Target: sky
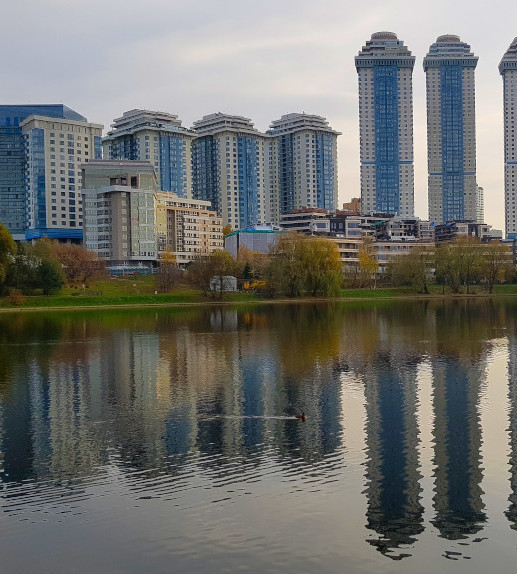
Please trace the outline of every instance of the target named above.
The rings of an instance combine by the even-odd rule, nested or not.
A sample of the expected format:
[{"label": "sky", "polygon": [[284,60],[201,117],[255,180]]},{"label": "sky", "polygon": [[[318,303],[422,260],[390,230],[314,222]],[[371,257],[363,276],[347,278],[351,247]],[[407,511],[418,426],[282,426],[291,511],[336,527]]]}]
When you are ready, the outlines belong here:
[{"label": "sky", "polygon": [[476,72],[477,181],[485,189],[485,222],[504,230],[504,187],[502,81],[496,66],[517,33],[517,2],[506,1],[436,0],[427,3],[392,0],[361,2],[346,0],[259,0],[196,0],[4,0],[2,7],[2,33],[0,37],[0,104],[63,103],[108,129],[113,120],[129,109],[140,108],[176,113],[186,127],[207,114],[219,111],[251,118],[258,129],[265,131],[271,122],[286,113],[303,111],[326,117],[333,128],[343,133],[338,139],[339,183],[339,203],[360,196],[357,76],[353,58],[375,31],[394,31],[417,58],[413,75],[415,158],[415,212],[420,218],[427,219],[427,167],[424,56],[437,36],[448,33],[459,35],[480,59]]}]

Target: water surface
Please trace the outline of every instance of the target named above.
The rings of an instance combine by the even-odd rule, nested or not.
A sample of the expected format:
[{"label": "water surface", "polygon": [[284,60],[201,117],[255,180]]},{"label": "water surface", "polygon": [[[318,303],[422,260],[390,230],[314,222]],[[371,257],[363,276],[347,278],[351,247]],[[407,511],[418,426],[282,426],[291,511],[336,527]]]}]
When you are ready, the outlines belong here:
[{"label": "water surface", "polygon": [[[517,303],[512,300],[458,300],[452,301],[279,305],[253,307],[13,314],[0,315],[0,552],[4,572],[253,572],[514,572],[517,540]],[[293,417],[302,410],[308,415],[304,422]]]}]

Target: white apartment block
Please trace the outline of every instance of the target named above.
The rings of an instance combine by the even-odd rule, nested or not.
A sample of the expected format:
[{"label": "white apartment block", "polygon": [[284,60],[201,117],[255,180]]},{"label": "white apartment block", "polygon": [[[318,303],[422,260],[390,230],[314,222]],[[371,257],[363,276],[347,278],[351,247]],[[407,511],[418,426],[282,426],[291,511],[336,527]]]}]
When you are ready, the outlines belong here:
[{"label": "white apartment block", "polygon": [[328,121],[321,116],[302,113],[290,113],[271,123],[268,134],[274,136],[277,142],[278,162],[278,176],[280,215],[302,207],[326,209],[333,212],[337,207],[338,193],[337,138],[341,134],[330,127]]},{"label": "white apartment block", "polygon": [[426,74],[428,163],[428,189],[429,219],[437,224],[458,220],[477,220],[478,212],[478,196],[476,178],[475,86],[475,70],[478,59],[470,50],[470,46],[460,40],[459,36],[445,35],[438,37],[437,42],[431,45],[428,53],[424,59],[424,69]]},{"label": "white apartment block", "polygon": [[221,113],[215,113],[206,116],[194,123],[193,128],[197,136],[192,147],[193,185],[195,198],[211,202],[212,206],[222,218],[224,224],[236,229],[251,225],[278,222],[277,169],[276,139],[257,130],[249,118]]},{"label": "white apartment block", "polygon": [[28,212],[28,230],[26,234],[27,239],[35,239],[46,236],[57,239],[82,241],[83,211],[81,194],[82,182],[81,164],[100,157],[102,125],[75,120],[34,116],[30,116],[20,124],[24,140],[26,156],[26,173]]},{"label": "white apartment block", "polygon": [[401,40],[393,32],[379,32],[373,34],[354,60],[358,75],[361,178],[361,203],[363,213],[379,213],[396,214],[410,218],[414,213],[413,97],[412,90],[412,75],[415,58]]},{"label": "white apartment block", "polygon": [[516,136],[517,108],[517,38],[515,38],[500,62],[499,69],[503,79],[504,132],[504,144],[505,162],[504,166],[505,188],[505,232],[508,239],[517,239],[517,217],[516,213],[517,195],[517,155],[516,146],[517,140]]}]

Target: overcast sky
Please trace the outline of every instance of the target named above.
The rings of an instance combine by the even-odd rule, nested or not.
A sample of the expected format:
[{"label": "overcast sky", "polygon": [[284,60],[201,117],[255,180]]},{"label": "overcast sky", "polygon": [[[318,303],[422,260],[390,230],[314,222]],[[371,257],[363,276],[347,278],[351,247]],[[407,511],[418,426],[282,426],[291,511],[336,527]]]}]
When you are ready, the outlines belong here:
[{"label": "overcast sky", "polygon": [[436,0],[424,3],[393,0],[371,0],[367,2],[344,0],[259,0],[138,0],[4,0],[2,7],[2,33],[0,37],[0,103],[63,103],[106,128],[127,109],[142,108],[177,113],[187,128],[204,115],[218,111],[250,117],[261,131],[267,129],[271,121],[286,113],[303,111],[326,116],[333,128],[343,133],[339,140],[339,203],[360,195],[357,77],[353,58],[373,32],[385,30],[395,32],[416,56],[414,73],[415,193],[416,215],[427,219],[427,189],[425,83],[422,60],[435,37],[447,33],[458,34],[480,58],[476,73],[477,151],[477,180],[485,190],[485,220],[497,228],[504,228],[502,81],[496,66],[517,33],[517,2],[496,0],[480,3],[463,0]]}]

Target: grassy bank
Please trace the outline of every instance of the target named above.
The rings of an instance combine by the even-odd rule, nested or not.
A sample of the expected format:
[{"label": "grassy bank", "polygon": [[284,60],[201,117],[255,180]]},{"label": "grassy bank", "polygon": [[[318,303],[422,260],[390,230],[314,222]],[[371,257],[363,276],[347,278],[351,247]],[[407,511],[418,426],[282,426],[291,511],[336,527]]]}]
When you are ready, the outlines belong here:
[{"label": "grassy bank", "polygon": [[[203,304],[218,302],[218,300],[204,297],[197,291],[184,284],[178,285],[176,289],[170,293],[155,293],[154,276],[135,275],[123,277],[110,277],[84,287],[70,286],[64,287],[59,294],[48,296],[38,295],[26,296],[21,305],[13,305],[9,298],[0,299],[0,310],[27,309],[68,308],[135,306],[162,305]],[[382,286],[375,289],[343,289],[340,298],[349,299],[423,298],[428,296],[419,294],[409,287],[386,287]],[[231,303],[251,303],[263,301],[273,302],[275,300],[265,299],[256,293],[227,293],[223,301]],[[494,295],[500,296],[517,295],[517,285],[497,285],[494,290]],[[441,286],[431,285],[429,297],[455,297],[447,291],[443,295]],[[490,296],[480,286],[471,287],[471,296]]]}]

